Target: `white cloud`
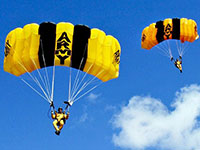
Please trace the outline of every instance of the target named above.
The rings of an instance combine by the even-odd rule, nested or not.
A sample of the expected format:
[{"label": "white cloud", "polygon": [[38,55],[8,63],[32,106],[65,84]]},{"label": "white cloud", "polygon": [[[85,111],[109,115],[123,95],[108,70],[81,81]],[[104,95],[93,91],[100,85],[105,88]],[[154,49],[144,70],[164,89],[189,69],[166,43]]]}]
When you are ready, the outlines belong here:
[{"label": "white cloud", "polygon": [[105,107],[105,111],[116,111],[117,107],[116,109],[116,106],[110,105],[106,105]]},{"label": "white cloud", "polygon": [[87,113],[83,113],[79,120],[80,124],[81,123],[85,122],[88,118],[88,114]]},{"label": "white cloud", "polygon": [[153,148],[154,150],[158,149],[173,150],[195,150],[200,149],[200,122],[198,118],[200,115],[200,86],[196,85],[190,85],[192,86],[182,88],[179,92],[176,93],[176,96],[172,105],[174,111],[169,111],[168,109],[161,101],[151,97],[147,97],[135,96],[131,98],[127,106],[124,106],[119,114],[117,114],[114,118],[113,124],[116,129],[119,129],[119,131],[113,135],[113,141],[115,145],[124,148],[138,150]]},{"label": "white cloud", "polygon": [[98,97],[99,99],[100,94],[98,94],[90,93],[88,97],[87,95],[87,98],[89,101],[94,103],[97,99]]}]

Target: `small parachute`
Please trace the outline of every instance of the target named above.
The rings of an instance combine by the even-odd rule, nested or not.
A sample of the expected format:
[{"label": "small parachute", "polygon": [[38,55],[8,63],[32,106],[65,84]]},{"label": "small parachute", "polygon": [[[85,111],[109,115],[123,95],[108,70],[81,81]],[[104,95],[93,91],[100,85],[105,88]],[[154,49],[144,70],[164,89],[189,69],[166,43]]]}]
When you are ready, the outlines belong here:
[{"label": "small parachute", "polygon": [[[4,67],[4,71],[8,72],[16,76],[20,76],[26,73],[30,74],[30,77],[41,87],[41,85],[35,77],[32,77],[31,73],[35,70],[39,70],[43,68],[48,68],[52,66],[63,66],[84,72],[93,76],[99,79],[103,82],[119,77],[119,67],[121,50],[120,45],[117,39],[110,35],[106,35],[102,30],[95,28],[91,29],[85,25],[74,25],[70,23],[66,22],[61,22],[57,24],[49,22],[44,22],[39,25],[35,23],[28,24],[21,28],[17,28],[11,31],[7,36],[5,42],[5,50]],[[48,92],[42,91],[50,104],[53,100],[54,79],[52,79],[52,91],[51,95],[49,94],[51,90],[49,90],[49,83],[45,81],[48,78],[43,78],[44,86],[47,87]],[[23,80],[28,85],[41,96],[41,94],[25,81]],[[54,78],[55,74],[54,72],[51,78]],[[85,84],[81,87],[85,88],[87,84]],[[76,82],[81,82],[81,80],[77,80]],[[69,100],[73,100],[72,96]],[[71,89],[69,89],[70,94]],[[79,84],[75,83],[77,85]]]},{"label": "small parachute", "polygon": [[[144,49],[150,50],[151,48],[155,46],[159,48],[164,54],[168,55],[169,58],[172,58],[172,54],[171,49],[169,42],[168,41],[167,46],[163,46],[159,43],[162,43],[171,39],[172,40],[176,40],[176,42],[177,47],[179,55],[180,56],[182,56],[184,53],[185,48],[183,44],[187,41],[188,42],[193,42],[199,38],[199,36],[197,32],[197,25],[195,21],[191,19],[183,18],[180,19],[176,18],[170,18],[150,24],[149,26],[143,29],[142,34],[141,43],[141,47]],[[177,42],[178,41],[180,41],[180,43]]]}]

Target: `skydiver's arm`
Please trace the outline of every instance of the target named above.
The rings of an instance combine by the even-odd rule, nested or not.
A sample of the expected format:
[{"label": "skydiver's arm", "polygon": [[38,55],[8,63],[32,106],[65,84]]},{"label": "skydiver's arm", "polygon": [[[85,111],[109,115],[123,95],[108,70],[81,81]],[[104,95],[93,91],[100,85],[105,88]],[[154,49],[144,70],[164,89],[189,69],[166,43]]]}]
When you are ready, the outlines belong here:
[{"label": "skydiver's arm", "polygon": [[66,115],[65,113],[65,119],[67,120],[69,117],[69,113],[68,111]]},{"label": "skydiver's arm", "polygon": [[56,110],[55,112],[55,118],[56,118],[58,113],[57,112]]},{"label": "skydiver's arm", "polygon": [[52,119],[55,119],[55,113],[54,115],[53,111],[51,111],[51,115]]},{"label": "skydiver's arm", "polygon": [[55,107],[53,103],[53,102],[52,100],[50,104],[51,112],[55,112]]}]

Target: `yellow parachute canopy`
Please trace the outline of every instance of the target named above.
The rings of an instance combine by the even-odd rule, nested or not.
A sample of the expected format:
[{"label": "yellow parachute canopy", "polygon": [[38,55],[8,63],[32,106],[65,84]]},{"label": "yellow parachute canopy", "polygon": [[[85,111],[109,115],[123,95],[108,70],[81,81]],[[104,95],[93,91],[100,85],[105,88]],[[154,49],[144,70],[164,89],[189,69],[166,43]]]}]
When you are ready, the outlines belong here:
[{"label": "yellow parachute canopy", "polygon": [[44,22],[39,25],[34,23],[25,25],[23,28],[17,28],[13,30],[7,35],[5,43],[5,49],[4,70],[14,75],[19,76],[27,72],[31,72],[38,69],[50,66],[63,66],[72,67],[83,71],[95,76],[104,82],[114,78],[117,78],[119,74],[119,67],[121,50],[120,45],[117,39],[110,35],[106,35],[103,31],[95,28],[91,29],[84,25],[74,25],[70,23],[65,22],[61,22],[56,24],[49,22]]},{"label": "yellow parachute canopy", "polygon": [[148,27],[144,28],[144,29],[142,32],[141,44],[142,48],[150,50],[148,49],[150,49],[161,42],[165,40],[171,39],[175,39],[180,40],[183,44],[185,41],[192,42],[197,39],[199,38],[197,31],[197,25],[195,21],[191,19],[181,18],[182,19],[175,18],[171,19],[169,18],[162,21],[159,21],[155,23],[150,24]]}]

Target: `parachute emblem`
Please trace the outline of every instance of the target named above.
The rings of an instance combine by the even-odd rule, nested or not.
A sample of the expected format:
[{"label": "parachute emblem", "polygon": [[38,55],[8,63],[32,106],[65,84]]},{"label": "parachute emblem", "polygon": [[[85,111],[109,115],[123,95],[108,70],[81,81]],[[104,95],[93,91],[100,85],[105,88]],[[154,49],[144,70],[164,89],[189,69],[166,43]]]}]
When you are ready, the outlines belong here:
[{"label": "parachute emblem", "polygon": [[120,51],[119,50],[115,52],[114,55],[114,62],[117,64],[121,63],[120,62]]},{"label": "parachute emblem", "polygon": [[142,42],[144,42],[146,38],[146,35],[144,34],[142,34]]},{"label": "parachute emblem", "polygon": [[168,40],[169,38],[172,33],[172,28],[170,24],[167,24],[167,25],[164,30],[165,34],[165,35],[167,38]]},{"label": "parachute emblem", "polygon": [[11,45],[9,44],[9,40],[6,41],[6,42],[4,54],[5,54],[5,57],[7,57],[10,52]]},{"label": "parachute emblem", "polygon": [[60,59],[60,64],[62,64],[63,66],[65,59],[66,59],[71,55],[71,51],[68,46],[69,46],[69,42],[70,44],[71,42],[68,37],[66,32],[63,32],[59,39],[57,41],[57,50],[55,52],[56,56]]}]

